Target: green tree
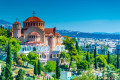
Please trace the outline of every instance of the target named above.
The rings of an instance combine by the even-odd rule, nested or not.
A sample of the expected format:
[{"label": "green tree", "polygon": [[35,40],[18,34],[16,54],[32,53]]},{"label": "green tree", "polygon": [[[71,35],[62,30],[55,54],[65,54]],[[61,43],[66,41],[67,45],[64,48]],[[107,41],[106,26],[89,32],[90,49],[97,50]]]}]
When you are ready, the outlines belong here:
[{"label": "green tree", "polygon": [[0,80],[5,80],[5,69],[7,68],[3,67],[2,70],[0,77]]},{"label": "green tree", "polygon": [[29,60],[29,63],[33,65],[36,65],[34,64],[38,61],[38,57],[39,57],[37,53],[29,52],[27,56],[28,56]]},{"label": "green tree", "polygon": [[13,77],[11,67],[9,64],[6,64],[5,76],[5,80],[13,80]]},{"label": "green tree", "polygon": [[38,75],[42,74],[41,73],[41,64],[39,59],[38,62],[38,68],[37,66],[38,70]]},{"label": "green tree", "polygon": [[38,74],[37,63],[35,61],[34,70],[34,74],[37,75]]},{"label": "green tree", "polygon": [[87,60],[89,64],[88,66],[90,69],[90,57],[88,52],[87,51],[86,60]]},{"label": "green tree", "polygon": [[94,54],[95,61],[94,64],[96,70],[97,68],[97,61],[96,56],[97,54],[96,47],[95,45]]},{"label": "green tree", "polygon": [[79,55],[80,51],[78,44],[78,41],[76,41],[76,48]]},{"label": "green tree", "polygon": [[[29,61],[28,55],[27,57],[26,54],[21,54],[22,61],[24,61],[28,63]],[[28,65],[28,64],[27,63],[27,65]]]},{"label": "green tree", "polygon": [[45,67],[48,72],[52,72],[55,71],[56,67],[56,65],[55,61],[47,61],[47,63]]},{"label": "green tree", "polygon": [[23,70],[21,69],[19,69],[18,74],[16,77],[16,80],[24,80]]},{"label": "green tree", "polygon": [[35,80],[35,75],[33,75],[33,80]]},{"label": "green tree", "polygon": [[110,52],[108,50],[108,58],[107,63],[110,64]]},{"label": "green tree", "polygon": [[117,69],[119,69],[119,53],[117,53]]},{"label": "green tree", "polygon": [[5,78],[5,80],[13,80],[12,72],[11,67],[12,63],[11,59],[12,60],[11,48],[11,44],[9,39],[8,44],[7,56],[6,61],[6,70],[5,75],[6,73]]},{"label": "green tree", "polygon": [[88,65],[89,65],[88,61],[84,60],[86,61],[81,61],[77,62],[77,69],[85,70],[88,69]]},{"label": "green tree", "polygon": [[98,65],[100,68],[100,70],[102,66],[104,69],[107,65],[107,62],[105,58],[101,55],[97,56],[97,61]]},{"label": "green tree", "polygon": [[57,60],[56,63],[56,78],[59,79],[60,77],[60,71],[59,60]]}]

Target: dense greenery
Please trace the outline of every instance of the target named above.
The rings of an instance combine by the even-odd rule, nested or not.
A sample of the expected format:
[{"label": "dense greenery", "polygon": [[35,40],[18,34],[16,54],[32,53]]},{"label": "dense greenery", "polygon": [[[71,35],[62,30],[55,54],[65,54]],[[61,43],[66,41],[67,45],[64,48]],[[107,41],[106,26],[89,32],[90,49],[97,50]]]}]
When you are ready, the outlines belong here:
[{"label": "dense greenery", "polygon": [[60,77],[60,71],[59,60],[57,60],[56,63],[56,78],[59,79]]},{"label": "dense greenery", "polygon": [[41,64],[39,59],[38,62],[38,68],[37,66],[38,70],[38,75],[42,74],[41,73]]},{"label": "dense greenery", "polygon": [[21,68],[18,72],[18,75],[16,76],[16,80],[24,80],[23,70]]},{"label": "dense greenery", "polygon": [[55,61],[47,61],[47,63],[45,67],[48,72],[52,72],[55,71],[56,67],[56,65]]}]

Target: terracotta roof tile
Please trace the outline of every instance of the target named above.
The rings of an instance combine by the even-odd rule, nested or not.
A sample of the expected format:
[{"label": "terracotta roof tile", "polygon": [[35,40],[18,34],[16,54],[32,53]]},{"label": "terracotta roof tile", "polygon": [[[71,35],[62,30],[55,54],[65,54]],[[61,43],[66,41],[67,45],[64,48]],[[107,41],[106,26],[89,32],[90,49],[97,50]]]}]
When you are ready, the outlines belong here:
[{"label": "terracotta roof tile", "polygon": [[39,18],[34,16],[32,17],[30,17],[26,19],[27,20],[23,22],[36,22],[43,21]]}]

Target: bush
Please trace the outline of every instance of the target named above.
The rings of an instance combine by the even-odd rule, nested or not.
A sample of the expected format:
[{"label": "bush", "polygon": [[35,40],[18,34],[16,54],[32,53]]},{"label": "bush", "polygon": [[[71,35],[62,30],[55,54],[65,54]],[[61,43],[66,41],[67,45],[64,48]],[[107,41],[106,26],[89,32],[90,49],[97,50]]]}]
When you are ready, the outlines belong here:
[{"label": "bush", "polygon": [[46,66],[45,67],[48,72],[52,72],[55,71],[56,67],[56,65],[55,61],[48,61]]}]

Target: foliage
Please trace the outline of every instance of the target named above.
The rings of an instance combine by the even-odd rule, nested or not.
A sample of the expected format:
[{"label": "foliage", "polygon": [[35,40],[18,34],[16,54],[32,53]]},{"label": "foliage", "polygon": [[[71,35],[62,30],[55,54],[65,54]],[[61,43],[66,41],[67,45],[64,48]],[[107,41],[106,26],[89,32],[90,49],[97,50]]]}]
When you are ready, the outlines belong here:
[{"label": "foliage", "polygon": [[28,56],[25,55],[27,54],[21,54],[21,57],[23,61],[28,62],[29,60]]},{"label": "foliage", "polygon": [[41,73],[41,64],[39,60],[38,61],[38,68],[37,66],[38,70],[38,75],[42,74]]},{"label": "foliage", "polygon": [[110,64],[110,52],[108,50],[108,58],[107,63]]},{"label": "foliage", "polygon": [[7,68],[4,67],[0,69],[2,70],[1,71],[0,80],[5,80],[5,69]]},{"label": "foliage", "polygon": [[26,77],[25,80],[35,80],[31,77]]},{"label": "foliage", "polygon": [[37,63],[35,61],[34,70],[34,74],[37,75],[38,73]]},{"label": "foliage", "polygon": [[77,62],[77,69],[85,70],[89,68],[88,67],[89,63],[85,60],[86,61],[81,61]]},{"label": "foliage", "polygon": [[24,80],[23,71],[22,69],[19,69],[18,74],[16,77],[16,80]]},{"label": "foliage", "polygon": [[55,71],[56,67],[56,63],[53,61],[47,61],[47,63],[45,67],[48,72],[51,72]]},{"label": "foliage", "polygon": [[12,72],[11,67],[9,64],[6,64],[5,76],[5,80],[13,80]]},{"label": "foliage", "polygon": [[29,63],[33,65],[35,65],[35,64],[38,60],[38,54],[37,53],[29,52],[27,56],[28,56],[29,60]]},{"label": "foliage", "polygon": [[57,60],[56,63],[56,78],[59,79],[60,77],[60,71],[59,60]]},{"label": "foliage", "polygon": [[88,52],[87,51],[86,59],[89,63],[88,67],[90,68],[90,57]]},{"label": "foliage", "polygon": [[94,64],[96,70],[97,68],[97,61],[96,56],[97,54],[96,47],[95,45],[94,54],[95,61]]},{"label": "foliage", "polygon": [[78,41],[76,41],[76,46],[75,44],[76,47],[76,49],[77,51],[79,55],[80,51],[78,44]]},{"label": "foliage", "polygon": [[117,69],[119,69],[119,53],[117,53]]},{"label": "foliage", "polygon": [[96,80],[96,78],[94,74],[90,71],[86,71],[88,72],[83,72],[81,76],[77,77],[75,77],[71,80]]},{"label": "foliage", "polygon": [[35,80],[35,75],[33,75],[33,80]]},{"label": "foliage", "polygon": [[101,55],[100,55],[98,56],[97,57],[97,62],[99,67],[101,68],[102,67],[106,67],[107,66],[107,62],[105,58]]},{"label": "foliage", "polygon": [[6,64],[9,64],[10,69],[12,64],[12,59],[11,48],[11,44],[9,39],[8,44],[7,53]]},{"label": "foliage", "polygon": [[23,65],[23,63],[22,59],[20,55],[18,55],[17,58],[17,64],[19,65]]},{"label": "foliage", "polygon": [[115,66],[111,64],[108,65],[112,68],[113,72],[114,71],[116,70]]}]

